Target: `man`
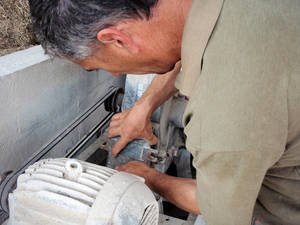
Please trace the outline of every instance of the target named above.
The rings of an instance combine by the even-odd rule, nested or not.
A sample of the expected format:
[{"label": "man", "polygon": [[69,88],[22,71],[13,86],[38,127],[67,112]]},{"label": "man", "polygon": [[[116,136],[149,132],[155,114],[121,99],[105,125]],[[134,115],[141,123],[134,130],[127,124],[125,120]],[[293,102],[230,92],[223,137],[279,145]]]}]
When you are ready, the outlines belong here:
[{"label": "man", "polygon": [[[194,157],[194,165],[197,171],[197,181],[166,176],[138,162],[132,162],[118,168],[144,177],[149,187],[180,207],[194,213],[201,213],[208,225],[234,224],[239,225],[249,224],[253,214],[265,224],[300,224],[300,65],[300,4],[299,0],[274,1],[252,0],[157,0],[106,1],[96,0],[79,1],[71,0],[29,0],[30,4],[34,27],[43,46],[48,54],[67,58],[88,70],[103,68],[115,75],[126,73],[142,74],[147,73],[160,73],[155,78],[141,99],[129,110],[115,116],[110,125],[109,136],[121,136],[120,141],[112,148],[115,155],[130,141],[136,138],[142,138],[154,145],[157,141],[151,130],[150,115],[161,104],[178,90],[190,98],[184,117],[185,132],[187,136],[187,147]],[[180,69],[180,59],[182,64],[182,71],[177,75]]]}]

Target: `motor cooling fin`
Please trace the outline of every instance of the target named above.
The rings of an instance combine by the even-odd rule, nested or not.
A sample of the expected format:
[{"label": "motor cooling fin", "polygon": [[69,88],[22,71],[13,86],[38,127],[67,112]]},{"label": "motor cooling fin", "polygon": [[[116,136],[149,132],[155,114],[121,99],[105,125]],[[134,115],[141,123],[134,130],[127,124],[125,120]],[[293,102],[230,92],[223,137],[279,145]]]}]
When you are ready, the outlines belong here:
[{"label": "motor cooling fin", "polygon": [[97,225],[157,225],[159,216],[158,205],[151,191],[144,183],[143,178],[117,171],[112,169],[73,159],[47,159],[36,163],[31,166],[18,178],[16,190],[9,197],[9,204],[10,214],[9,225]]}]

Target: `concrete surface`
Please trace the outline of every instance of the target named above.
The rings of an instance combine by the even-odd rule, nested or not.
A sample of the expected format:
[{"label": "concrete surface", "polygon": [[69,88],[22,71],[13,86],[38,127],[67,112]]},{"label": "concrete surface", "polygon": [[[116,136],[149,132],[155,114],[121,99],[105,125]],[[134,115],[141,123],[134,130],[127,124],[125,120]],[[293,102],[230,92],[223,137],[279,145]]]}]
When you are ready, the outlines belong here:
[{"label": "concrete surface", "polygon": [[[32,48],[1,57],[0,58],[0,169],[0,175],[9,170],[13,170],[20,166],[24,160],[43,147],[53,139],[73,121],[99,100],[112,85],[117,86],[123,85],[122,79],[116,78],[103,71],[98,71],[88,72],[76,65],[65,60],[57,59],[50,59],[44,55],[40,46]],[[65,143],[65,149],[77,142],[80,138],[86,134],[97,121],[93,121],[79,128],[74,136],[72,141]]]}]

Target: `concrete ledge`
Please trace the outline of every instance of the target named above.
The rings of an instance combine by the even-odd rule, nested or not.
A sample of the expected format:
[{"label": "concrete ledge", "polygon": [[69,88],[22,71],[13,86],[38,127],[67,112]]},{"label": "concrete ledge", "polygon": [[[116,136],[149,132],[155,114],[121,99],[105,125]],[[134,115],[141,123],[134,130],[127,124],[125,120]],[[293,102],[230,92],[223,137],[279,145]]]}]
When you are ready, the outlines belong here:
[{"label": "concrete ledge", "polygon": [[4,76],[16,72],[33,65],[47,60],[50,58],[48,56],[44,54],[44,51],[41,46],[36,46],[25,50],[20,51],[0,57],[0,76]]}]

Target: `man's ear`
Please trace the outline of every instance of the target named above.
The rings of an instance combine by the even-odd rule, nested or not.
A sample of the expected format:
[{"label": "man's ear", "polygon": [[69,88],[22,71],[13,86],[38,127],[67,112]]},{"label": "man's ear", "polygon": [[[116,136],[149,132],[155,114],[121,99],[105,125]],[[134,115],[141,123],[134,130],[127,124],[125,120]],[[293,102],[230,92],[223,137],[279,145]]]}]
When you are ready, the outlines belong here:
[{"label": "man's ear", "polygon": [[115,28],[111,27],[107,28],[106,28],[98,32],[97,37],[98,41],[105,45],[110,44],[112,44],[119,48],[123,48],[131,52],[131,53],[135,53],[138,51],[138,47],[137,45],[128,34]]}]

